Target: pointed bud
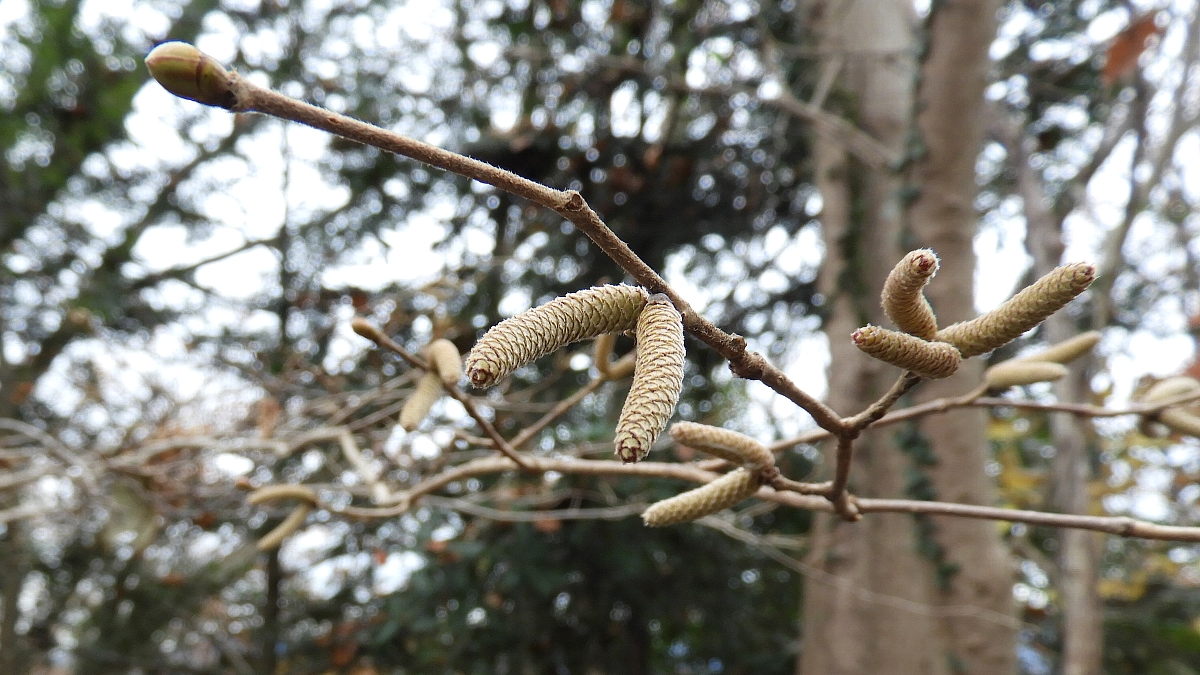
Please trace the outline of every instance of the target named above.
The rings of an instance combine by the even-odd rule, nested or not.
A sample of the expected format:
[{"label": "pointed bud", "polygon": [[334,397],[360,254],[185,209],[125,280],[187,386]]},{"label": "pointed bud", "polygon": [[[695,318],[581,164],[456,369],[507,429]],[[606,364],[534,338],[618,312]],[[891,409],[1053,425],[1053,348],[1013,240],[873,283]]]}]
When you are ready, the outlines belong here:
[{"label": "pointed bud", "polygon": [[682,317],[665,295],[657,294],[650,297],[637,322],[637,345],[632,385],[619,417],[615,438],[616,453],[626,463],[638,461],[645,457],[673,413],[682,389],[685,356]]},{"label": "pointed bud", "polygon": [[923,288],[938,270],[939,262],[933,250],[921,249],[909,253],[895,266],[885,282],[882,293],[882,308],[901,331],[926,340],[932,340],[937,332],[937,320],[923,293]]},{"label": "pointed bud", "polygon": [[1090,352],[1100,341],[1102,334],[1098,331],[1088,331],[1052,346],[1044,351],[1021,359],[1025,361],[1037,361],[1064,364],[1070,363]]},{"label": "pointed bud", "polygon": [[275,528],[259,540],[256,545],[257,550],[262,551],[272,550],[280,546],[286,539],[297,531],[302,526],[313,507],[308,503],[302,503],[295,506],[289,515]]},{"label": "pointed bud", "polygon": [[567,295],[521,313],[494,326],[473,347],[467,358],[467,376],[477,389],[490,386],[537,358],[574,342],[608,333],[633,330],[647,298],[647,292],[639,287],[621,284],[596,287]]},{"label": "pointed bud", "polygon": [[429,412],[434,404],[440,397],[443,392],[442,380],[437,373],[427,372],[421,377],[412,395],[405,404],[400,414],[399,423],[402,428],[408,432],[414,431]]},{"label": "pointed bud", "polygon": [[1068,373],[1068,369],[1063,364],[1048,362],[1016,360],[1010,360],[988,368],[985,372],[985,381],[989,389],[1006,389],[1018,386],[1024,386],[1040,382],[1047,382],[1060,379]]},{"label": "pointed bud", "polygon": [[1008,343],[1035,327],[1087,289],[1095,278],[1096,271],[1094,265],[1083,263],[1073,263],[1056,268],[994,310],[969,321],[957,323],[938,332],[936,339],[954,344],[965,358],[987,353]]},{"label": "pointed bud", "polygon": [[945,342],[929,342],[909,334],[869,325],[854,332],[851,337],[856,346],[865,353],[875,358],[925,377],[936,379],[947,377],[955,372],[961,362],[961,356],[954,346]]},{"label": "pointed bud", "polygon": [[735,431],[707,425],[684,421],[675,423],[671,428],[670,433],[673,439],[679,443],[736,464],[745,464],[757,469],[774,466],[775,459],[773,453],[764,445],[755,439]]},{"label": "pointed bud", "polygon": [[186,42],[171,41],[160,44],[147,55],[145,62],[150,73],[157,82],[174,95],[207,105],[230,109],[238,102],[231,88],[231,75],[214,59]]},{"label": "pointed bud", "polygon": [[424,352],[432,368],[447,386],[455,386],[462,374],[462,359],[457,347],[449,340],[443,338],[435,340],[425,347]]},{"label": "pointed bud", "polygon": [[642,513],[643,522],[649,527],[661,527],[678,523],[691,521],[726,509],[753,495],[759,489],[759,480],[756,474],[743,468],[739,468],[703,486],[659,502],[652,505]]}]

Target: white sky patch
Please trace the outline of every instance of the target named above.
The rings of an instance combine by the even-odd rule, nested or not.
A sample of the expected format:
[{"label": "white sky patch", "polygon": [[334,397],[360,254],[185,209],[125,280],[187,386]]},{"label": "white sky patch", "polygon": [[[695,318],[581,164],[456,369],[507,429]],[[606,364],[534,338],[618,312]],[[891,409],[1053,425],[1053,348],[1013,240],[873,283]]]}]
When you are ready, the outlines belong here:
[{"label": "white sky patch", "polygon": [[413,573],[424,567],[426,563],[423,557],[411,551],[389,553],[382,564],[376,566],[373,572],[373,592],[378,595],[386,595],[401,590],[406,587]]}]

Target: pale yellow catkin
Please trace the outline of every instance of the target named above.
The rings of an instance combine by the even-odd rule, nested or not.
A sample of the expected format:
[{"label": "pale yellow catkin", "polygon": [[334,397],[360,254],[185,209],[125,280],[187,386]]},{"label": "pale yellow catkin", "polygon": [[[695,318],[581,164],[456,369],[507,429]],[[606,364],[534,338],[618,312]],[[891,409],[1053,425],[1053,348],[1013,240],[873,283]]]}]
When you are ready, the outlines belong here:
[{"label": "pale yellow catkin", "polygon": [[290,484],[275,484],[259,488],[247,496],[247,503],[254,505],[287,499],[297,499],[312,504],[317,504],[317,495],[312,489],[304,485]]},{"label": "pale yellow catkin", "polygon": [[426,372],[419,380],[412,394],[406,402],[400,413],[399,424],[405,431],[410,432],[415,430],[426,416],[443,392],[442,380],[436,372]]},{"label": "pale yellow catkin", "polygon": [[649,527],[661,527],[694,520],[716,513],[733,506],[754,494],[759,489],[759,479],[755,472],[742,468],[738,468],[700,487],[653,504],[642,513],[643,522]]},{"label": "pale yellow catkin", "polygon": [[633,330],[649,295],[640,287],[621,284],[596,287],[567,295],[521,313],[494,326],[473,347],[466,360],[467,375],[473,385],[479,388],[490,386],[537,358],[574,342],[608,333]]},{"label": "pale yellow catkin", "polygon": [[1103,335],[1098,331],[1089,331],[1056,344],[1041,352],[1020,358],[1023,361],[1031,361],[1050,362],[1062,364],[1068,364],[1088,353],[1097,345]]},{"label": "pale yellow catkin", "polygon": [[456,346],[449,340],[441,338],[430,343],[424,350],[425,356],[433,369],[447,386],[454,386],[462,375],[462,358]]},{"label": "pale yellow catkin", "polygon": [[1095,278],[1095,266],[1087,263],[1073,263],[1056,268],[994,310],[974,319],[954,324],[938,332],[936,339],[954,344],[965,358],[987,353],[1008,343],[1035,327],[1087,289]]},{"label": "pale yellow catkin", "polygon": [[991,367],[985,371],[985,382],[989,389],[1005,389],[1018,386],[1024,386],[1036,383],[1053,381],[1064,377],[1068,372],[1067,367],[1059,363],[1049,362],[1017,360],[1009,360]]},{"label": "pale yellow catkin", "polygon": [[[1194,436],[1185,430],[1195,417],[1188,412],[1175,409],[1167,409],[1154,414],[1142,416],[1139,421],[1138,430],[1147,437],[1158,438],[1166,436],[1168,429]],[[1188,376],[1173,376],[1160,381],[1151,386],[1139,399],[1144,403],[1154,403],[1168,400],[1187,395],[1200,393],[1200,381]]]},{"label": "pale yellow catkin", "polygon": [[1153,403],[1167,400],[1194,393],[1200,393],[1200,381],[1188,376],[1174,376],[1155,383],[1146,391],[1141,400],[1146,403]]},{"label": "pale yellow catkin", "polygon": [[616,335],[613,333],[607,333],[598,336],[594,342],[594,358],[595,364],[600,375],[606,379],[613,379],[609,377],[611,362],[611,358],[615,344]]},{"label": "pale yellow catkin", "polygon": [[279,547],[286,539],[297,531],[302,526],[313,507],[308,503],[302,503],[295,506],[288,516],[277,526],[257,541],[256,548],[260,551],[268,551]]},{"label": "pale yellow catkin", "polygon": [[882,308],[901,331],[926,340],[932,340],[938,331],[936,317],[923,293],[923,288],[937,272],[939,264],[936,254],[931,249],[919,249],[909,253],[894,267],[886,280],[881,294]]},{"label": "pale yellow catkin", "polygon": [[955,372],[961,362],[961,356],[954,346],[945,342],[936,342],[926,341],[912,335],[875,326],[866,326],[855,331],[851,336],[854,343],[861,351],[875,358],[925,377],[936,379],[947,377]]},{"label": "pale yellow catkin", "polygon": [[617,455],[626,463],[638,461],[645,457],[673,413],[682,389],[685,357],[682,318],[665,295],[657,294],[650,297],[637,322],[637,346],[632,384],[618,421],[614,441]]},{"label": "pale yellow catkin", "polygon": [[622,379],[632,374],[636,364],[636,352],[630,352],[611,364],[610,365],[605,379],[612,381]]},{"label": "pale yellow catkin", "polygon": [[1161,411],[1157,416],[1157,420],[1169,429],[1180,434],[1200,438],[1200,418],[1184,410],[1176,408],[1171,408]]},{"label": "pale yellow catkin", "polygon": [[762,468],[774,466],[775,459],[773,453],[764,445],[755,439],[735,431],[703,424],[683,421],[675,423],[670,430],[670,434],[676,442],[736,464],[745,464],[755,468]]}]

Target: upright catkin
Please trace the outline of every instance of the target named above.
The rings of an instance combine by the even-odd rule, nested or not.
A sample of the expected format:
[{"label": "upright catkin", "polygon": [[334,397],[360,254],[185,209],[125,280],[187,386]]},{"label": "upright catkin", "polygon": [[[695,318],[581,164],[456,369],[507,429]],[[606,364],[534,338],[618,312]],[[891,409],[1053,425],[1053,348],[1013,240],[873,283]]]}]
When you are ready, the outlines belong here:
[{"label": "upright catkin", "polygon": [[430,370],[421,377],[412,394],[403,407],[399,419],[400,426],[407,432],[414,431],[428,414],[434,404],[440,397],[443,391],[442,378],[436,373]]},{"label": "upright catkin", "polygon": [[754,494],[759,489],[759,479],[756,473],[743,468],[738,468],[700,487],[653,504],[642,513],[643,522],[649,527],[661,527],[694,520],[718,512],[735,505]]},{"label": "upright catkin", "polygon": [[855,331],[851,336],[854,343],[861,351],[875,358],[925,377],[936,379],[947,377],[956,371],[961,362],[961,356],[954,346],[945,342],[933,341],[926,341],[909,334],[869,325]]},{"label": "upright catkin", "polygon": [[665,294],[655,294],[649,298],[637,322],[637,344],[632,384],[617,424],[615,438],[616,454],[626,463],[639,461],[644,458],[672,415],[681,394],[685,359],[682,318]]},{"label": "upright catkin", "polygon": [[883,310],[901,331],[926,340],[932,340],[938,331],[936,317],[923,293],[923,288],[936,273],[940,264],[935,253],[929,249],[919,249],[909,253],[893,268],[884,285],[881,296]]},{"label": "upright catkin", "polygon": [[954,324],[938,332],[936,339],[954,344],[965,358],[987,353],[1008,343],[1035,327],[1087,289],[1094,280],[1096,272],[1095,266],[1087,263],[1073,263],[1056,268],[995,309],[974,319]]},{"label": "upright catkin", "polygon": [[1060,363],[1050,362],[1018,360],[1014,359],[1000,363],[987,369],[984,376],[985,381],[989,389],[1007,389],[1013,387],[1057,380],[1068,374],[1068,368]]},{"label": "upright catkin", "polygon": [[454,386],[462,375],[462,358],[456,346],[449,340],[442,337],[430,343],[424,350],[425,356],[433,369],[447,386]]},{"label": "upright catkin", "polygon": [[736,464],[745,464],[755,468],[763,468],[774,466],[775,459],[773,453],[764,445],[752,437],[727,429],[692,422],[682,421],[671,425],[670,434],[676,442]]},{"label": "upright catkin", "polygon": [[467,376],[477,389],[490,386],[537,358],[574,342],[606,333],[630,331],[636,327],[639,315],[646,304],[648,293],[640,287],[623,284],[600,286],[560,297],[501,322],[488,331],[471,350],[466,361]]}]

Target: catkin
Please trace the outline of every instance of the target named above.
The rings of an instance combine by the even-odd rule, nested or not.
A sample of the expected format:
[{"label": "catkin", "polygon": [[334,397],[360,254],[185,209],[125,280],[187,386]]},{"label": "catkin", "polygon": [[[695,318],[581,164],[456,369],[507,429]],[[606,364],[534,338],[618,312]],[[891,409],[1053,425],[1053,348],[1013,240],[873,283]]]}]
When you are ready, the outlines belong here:
[{"label": "catkin", "polygon": [[759,480],[755,472],[739,468],[700,487],[653,504],[642,513],[643,522],[649,527],[660,527],[694,520],[726,509],[753,495],[759,489]]},{"label": "catkin", "polygon": [[884,285],[881,296],[883,309],[901,331],[926,340],[932,340],[938,331],[936,317],[922,291],[924,287],[937,272],[939,264],[936,254],[931,249],[921,249],[910,252],[893,268]]},{"label": "catkin", "polygon": [[1072,362],[1090,352],[1100,340],[1103,335],[1098,331],[1088,331],[1054,345],[1043,351],[1020,359],[1026,361],[1050,362],[1064,364]]},{"label": "catkin", "polygon": [[745,464],[755,468],[762,468],[774,466],[775,457],[767,447],[755,439],[737,432],[713,426],[684,421],[675,423],[671,428],[670,433],[673,439],[679,443],[736,464]]},{"label": "catkin", "polygon": [[637,321],[636,332],[637,346],[632,384],[617,424],[615,438],[616,454],[626,463],[639,461],[644,458],[672,415],[681,393],[685,359],[682,318],[665,295],[657,294],[650,298]]},{"label": "catkin", "polygon": [[462,359],[457,347],[449,340],[441,338],[430,343],[424,350],[425,356],[433,369],[448,387],[457,384],[462,372]]},{"label": "catkin", "polygon": [[609,376],[611,364],[611,359],[616,337],[615,333],[607,333],[598,336],[594,342],[594,360],[598,371],[602,378],[607,379],[611,379]]},{"label": "catkin", "polygon": [[1008,343],[1035,327],[1087,289],[1095,278],[1096,271],[1094,265],[1083,263],[1073,263],[1056,268],[994,310],[974,319],[954,324],[938,332],[936,339],[954,344],[965,358],[987,353]]},{"label": "catkin", "polygon": [[875,358],[925,377],[936,379],[947,377],[955,372],[961,362],[961,357],[955,346],[944,342],[926,341],[909,334],[869,325],[855,331],[851,337],[856,346],[865,353]]},{"label": "catkin", "polygon": [[304,523],[313,506],[307,502],[296,505],[290,513],[281,523],[257,541],[256,548],[260,551],[268,551],[279,547],[285,539],[295,533]]},{"label": "catkin", "polygon": [[985,372],[985,382],[989,389],[1006,389],[1017,386],[1023,386],[1041,382],[1053,381],[1061,378],[1068,373],[1068,369],[1060,363],[1036,361],[1010,360],[988,368]]},{"label": "catkin", "polygon": [[1151,403],[1168,400],[1189,394],[1200,393],[1200,381],[1188,376],[1175,376],[1163,380],[1150,387],[1142,397],[1142,402]]},{"label": "catkin", "polygon": [[625,355],[616,361],[610,364],[605,379],[612,381],[621,379],[633,374],[636,363],[636,354],[632,352]]},{"label": "catkin", "polygon": [[317,504],[317,495],[312,489],[304,485],[290,484],[276,484],[262,487],[256,490],[247,496],[247,503],[253,505],[286,499],[298,499],[311,504]]},{"label": "catkin", "polygon": [[410,432],[416,429],[429,412],[443,392],[442,380],[437,373],[431,371],[424,374],[418,382],[413,393],[402,408],[399,420],[400,425],[405,431]]},{"label": "catkin", "polygon": [[1157,415],[1157,421],[1176,433],[1200,438],[1200,418],[1186,411],[1175,408],[1164,410]]},{"label": "catkin", "polygon": [[621,284],[596,287],[560,297],[501,322],[488,331],[471,350],[466,361],[467,376],[477,389],[490,386],[537,358],[574,342],[608,333],[633,330],[647,299],[647,292],[639,287]]}]

